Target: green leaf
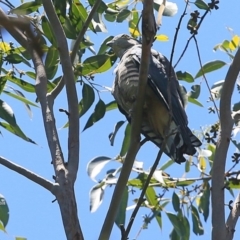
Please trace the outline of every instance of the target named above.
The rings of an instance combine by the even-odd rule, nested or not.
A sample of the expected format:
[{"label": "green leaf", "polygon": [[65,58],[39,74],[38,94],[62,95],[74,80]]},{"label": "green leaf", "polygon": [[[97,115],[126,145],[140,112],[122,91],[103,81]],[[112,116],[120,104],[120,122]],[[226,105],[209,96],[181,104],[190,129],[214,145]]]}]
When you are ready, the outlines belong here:
[{"label": "green leaf", "polygon": [[172,231],[172,233],[171,231],[169,238],[170,236],[170,240],[181,240],[181,237],[179,237],[174,227]]},{"label": "green leaf", "polygon": [[80,68],[78,66],[78,68],[83,76],[88,75],[92,75],[97,73],[101,73],[106,71],[110,69],[113,65],[115,61],[112,60],[110,56],[105,54],[106,55],[98,55],[90,57],[85,60]]},{"label": "green leaf", "polygon": [[0,76],[0,96],[4,88],[7,81],[6,77],[4,76]]},{"label": "green leaf", "polygon": [[188,186],[194,183],[196,181],[194,180],[186,180],[179,178],[179,179],[176,184],[178,186]]},{"label": "green leaf", "polygon": [[138,12],[134,7],[132,10],[132,20],[129,21],[129,32],[131,33],[132,37],[137,37],[141,35],[140,31],[139,30],[139,16]]},{"label": "green leaf", "polygon": [[186,159],[185,166],[185,171],[186,173],[190,171],[191,161],[187,160]]},{"label": "green leaf", "polygon": [[200,9],[207,10],[209,9],[209,6],[202,0],[196,0],[194,4]]},{"label": "green leaf", "polygon": [[67,38],[69,39],[73,39],[75,40],[77,36],[76,29],[72,24],[69,18],[70,17],[66,17],[65,21],[63,25],[63,28]]},{"label": "green leaf", "polygon": [[203,193],[200,198],[199,201],[199,207],[198,205],[199,212],[203,213],[204,219],[206,222],[209,215],[210,196],[210,187],[208,181],[204,181],[202,188],[203,189]]},{"label": "green leaf", "polygon": [[105,13],[104,16],[105,19],[110,22],[114,22],[115,21],[117,17],[117,13],[113,14],[114,13],[108,14],[110,13]]},{"label": "green leaf", "polygon": [[51,43],[53,45],[57,47],[57,44],[53,29],[48,20],[44,15],[42,18],[42,27],[44,34],[46,37]]},{"label": "green leaf", "polygon": [[45,68],[48,80],[49,79],[53,79],[57,71],[59,63],[59,54],[57,49],[53,46],[49,47],[45,61]]},{"label": "green leaf", "polygon": [[189,97],[188,98],[188,102],[192,103],[198,106],[203,107],[203,105],[196,99]]},{"label": "green leaf", "polygon": [[100,47],[98,52],[97,55],[100,55],[106,53],[107,49],[109,49],[109,46],[105,45],[108,44],[106,43],[112,40],[113,38],[113,36],[109,36],[111,37],[107,37],[103,42]]},{"label": "green leaf", "polygon": [[169,212],[166,212],[167,215],[174,228],[176,232],[179,237],[182,237],[181,227],[182,225],[180,220],[177,215],[175,215]]},{"label": "green leaf", "polygon": [[[100,4],[100,5],[97,10],[98,13],[102,14],[108,7],[102,0]],[[92,6],[95,4],[96,0],[88,0],[89,4]]]},{"label": "green leaf", "polygon": [[238,103],[233,104],[233,106],[232,110],[236,112],[240,110],[240,102],[236,102]]},{"label": "green leaf", "polygon": [[116,21],[120,23],[122,22],[127,18],[128,18],[131,13],[131,11],[127,9],[122,9],[117,16]]},{"label": "green leaf", "polygon": [[[15,14],[22,15],[27,15],[32,13],[36,11],[42,4],[39,3],[39,1],[32,1],[24,3],[17,7],[11,10],[10,12]],[[22,19],[18,20],[21,21],[21,20]]]},{"label": "green leaf", "polygon": [[115,101],[113,101],[107,104],[106,105],[106,111],[110,111],[115,109],[118,108],[117,102]]},{"label": "green leaf", "polygon": [[187,94],[189,98],[196,99],[198,98],[200,94],[201,86],[197,84],[195,86],[194,84],[191,88],[192,90]]},{"label": "green leaf", "polygon": [[130,124],[127,124],[126,128],[125,129],[124,138],[122,144],[121,150],[120,152],[120,156],[124,156],[127,152],[130,144],[130,138],[131,128]]},{"label": "green leaf", "polygon": [[122,198],[119,206],[115,220],[116,225],[120,228],[121,228],[121,224],[123,227],[125,224],[126,215],[126,211],[128,200],[128,187],[126,186],[124,190]]},{"label": "green leaf", "polygon": [[171,159],[170,159],[160,167],[160,170],[164,171],[165,170],[175,162]]},{"label": "green leaf", "polygon": [[10,54],[5,57],[5,61],[9,63],[14,64],[24,63],[28,66],[31,67],[31,64],[28,62],[30,61],[28,61],[20,55],[15,53],[12,53]]},{"label": "green leaf", "polygon": [[95,96],[93,88],[87,84],[84,83],[83,85],[82,92],[82,99],[79,103],[79,118],[83,116],[89,109],[92,105],[95,99]]},{"label": "green leaf", "polygon": [[229,178],[229,182],[228,180],[227,185],[230,189],[240,189],[240,180],[236,178]]},{"label": "green leaf", "polygon": [[160,212],[156,210],[156,209],[158,205],[157,195],[153,187],[148,187],[146,191],[145,196],[149,204],[152,208],[151,208],[157,221],[160,228],[161,230],[162,228],[162,220]]},{"label": "green leaf", "polygon": [[174,210],[177,212],[179,211],[180,207],[180,201],[178,196],[174,191],[172,197],[172,202]]},{"label": "green leaf", "polygon": [[117,122],[117,123],[114,127],[113,133],[112,131],[109,135],[109,138],[111,146],[115,145],[114,144],[115,137],[118,131],[125,122],[126,121],[121,121]]},{"label": "green leaf", "polygon": [[186,72],[178,71],[176,73],[178,80],[182,80],[187,82],[190,83],[194,82],[194,80],[193,76],[189,73],[185,71]]},{"label": "green leaf", "polygon": [[1,230],[6,233],[6,231],[2,222],[0,220],[0,230]]},{"label": "green leaf", "polygon": [[[21,237],[16,237],[15,240],[27,240],[27,238]],[[59,0],[57,0],[57,1],[58,1]]]},{"label": "green leaf", "polygon": [[94,111],[90,117],[89,118],[83,130],[84,131],[102,118],[104,117],[106,109],[105,103],[100,99],[98,103],[96,105]]},{"label": "green leaf", "polygon": [[102,14],[100,13],[96,13],[98,12],[94,13],[94,16],[92,21],[94,28],[96,32],[107,32],[107,29],[103,21],[102,20]]},{"label": "green leaf", "polygon": [[193,232],[197,235],[202,235],[204,234],[204,230],[199,216],[197,209],[192,205],[191,206],[191,210],[192,220],[193,225],[192,226],[193,228]]},{"label": "green leaf", "polygon": [[34,85],[27,82],[19,78],[14,77],[8,74],[4,76],[4,78],[9,81],[15,84],[24,90],[28,92],[33,93],[35,92],[35,87]]},{"label": "green leaf", "polygon": [[107,163],[111,161],[111,158],[109,157],[103,156],[99,156],[101,157],[96,157],[91,160],[87,165],[87,173],[90,178],[94,181],[96,181],[95,177],[96,177]]},{"label": "green leaf", "polygon": [[[7,225],[9,218],[9,209],[6,201],[3,195],[0,194],[0,225],[2,221],[2,223],[4,227],[4,229]],[[3,228],[2,230],[4,230]]]},{"label": "green leaf", "polygon": [[18,125],[11,125],[7,123],[3,122],[0,122],[0,126],[2,127],[6,130],[21,138],[26,141],[31,143],[36,144],[33,140],[27,137],[22,131]]},{"label": "green leaf", "polygon": [[[21,101],[22,102],[26,104],[28,104],[35,107],[39,107],[38,105],[29,100],[25,98],[25,96],[20,93],[20,94],[17,95],[8,91],[4,91],[6,90],[2,91],[9,96],[10,96],[16,99]],[[18,94],[19,92],[18,90],[14,90],[14,91],[18,91]]]},{"label": "green leaf", "polygon": [[143,186],[143,182],[139,179],[133,178],[135,179],[128,180],[128,184],[127,185],[129,186],[136,187],[141,189]]},{"label": "green leaf", "polygon": [[[78,3],[74,3],[73,2],[72,7],[75,8],[75,14],[77,14],[77,16],[81,18],[82,22],[86,22],[87,18],[88,18],[88,14],[86,10],[83,5],[79,2]],[[95,32],[92,22],[91,24],[90,22],[89,27],[93,32]]]},{"label": "green leaf", "polygon": [[7,122],[11,125],[14,126],[16,125],[16,121],[12,108],[5,102],[1,100],[0,101],[0,118],[1,118]]},{"label": "green leaf", "polygon": [[66,10],[67,4],[66,0],[61,0],[63,1],[54,0],[56,1],[53,1],[55,9],[56,12],[59,19],[61,23],[64,23],[65,22],[66,14]]},{"label": "green leaf", "polygon": [[198,72],[195,77],[195,79],[199,77],[203,76],[203,72],[205,74],[216,70],[221,68],[226,65],[228,64],[223,61],[219,60],[215,60],[210,62],[209,62],[203,65],[203,66]]}]

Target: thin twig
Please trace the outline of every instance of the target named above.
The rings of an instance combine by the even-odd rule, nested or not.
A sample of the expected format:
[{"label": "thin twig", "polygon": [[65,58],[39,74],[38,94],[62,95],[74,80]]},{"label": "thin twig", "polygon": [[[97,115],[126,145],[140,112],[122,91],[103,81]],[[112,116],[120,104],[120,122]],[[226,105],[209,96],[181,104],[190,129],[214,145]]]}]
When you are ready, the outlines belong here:
[{"label": "thin twig", "polygon": [[[197,33],[198,32],[194,32],[188,40],[185,46],[183,51],[178,60],[174,66],[175,69],[176,67],[184,55],[187,49],[190,42]],[[201,18],[198,24],[197,30],[199,30],[200,27],[203,21],[207,14],[210,10],[210,6],[205,12],[203,16]]]},{"label": "thin twig", "polygon": [[[92,20],[94,15],[98,8],[102,0],[97,0],[94,5],[89,14],[85,23],[84,23],[82,28],[81,31],[77,37],[77,38],[73,47],[71,54],[71,63],[73,63],[77,53],[79,49],[80,44],[83,40],[83,38]],[[55,88],[53,89],[51,93],[55,99],[62,90],[65,84],[64,76],[63,76]]]},{"label": "thin twig", "polygon": [[[170,57],[170,66],[172,66],[173,58],[174,53],[177,40],[178,35],[181,25],[183,19],[186,14],[186,12],[188,4],[188,0],[186,2],[185,8],[179,20],[176,30],[174,37],[173,44]],[[170,72],[169,71],[168,75],[171,76],[171,67],[169,70]],[[174,67],[175,69],[175,66]]]},{"label": "thin twig", "polygon": [[[211,90],[207,80],[204,72],[202,63],[201,59],[200,52],[198,44],[196,37],[195,35],[193,38],[196,46],[198,58],[202,73],[203,77],[204,80],[207,86],[210,96],[212,95],[211,92]],[[218,109],[214,100],[213,98],[212,100],[213,104],[218,116],[218,119],[220,119],[220,117]]]},{"label": "thin twig", "polygon": [[55,184],[48,180],[47,180],[44,178],[19,165],[18,165],[3,157],[0,157],[0,164],[14,171],[27,178],[41,186],[51,192],[53,192],[54,185]]}]

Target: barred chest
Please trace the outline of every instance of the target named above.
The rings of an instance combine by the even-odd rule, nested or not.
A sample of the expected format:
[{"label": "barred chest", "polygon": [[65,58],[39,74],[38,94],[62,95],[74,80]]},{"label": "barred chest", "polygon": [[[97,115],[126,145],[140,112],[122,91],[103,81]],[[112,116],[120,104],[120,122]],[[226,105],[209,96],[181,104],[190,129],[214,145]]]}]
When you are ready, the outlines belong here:
[{"label": "barred chest", "polygon": [[116,77],[113,85],[112,92],[113,95],[118,103],[124,110],[130,114],[133,106],[133,104],[136,99],[138,87],[139,77],[139,69],[135,62],[132,60],[131,56],[127,56],[129,57],[123,57],[115,70],[116,73]]}]

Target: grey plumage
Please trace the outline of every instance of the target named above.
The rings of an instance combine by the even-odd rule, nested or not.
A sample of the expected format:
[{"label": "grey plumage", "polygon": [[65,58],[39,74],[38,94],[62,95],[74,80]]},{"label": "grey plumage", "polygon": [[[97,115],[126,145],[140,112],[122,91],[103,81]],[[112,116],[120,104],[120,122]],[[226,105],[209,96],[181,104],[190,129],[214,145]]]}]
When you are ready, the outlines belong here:
[{"label": "grey plumage", "polygon": [[[143,107],[143,111],[142,134],[150,140],[160,147],[164,136],[169,135],[164,152],[175,161],[179,163],[186,161],[183,154],[194,155],[196,151],[195,147],[202,145],[198,138],[194,135],[188,127],[188,120],[184,109],[185,105],[184,99],[175,73],[166,57],[152,49],[149,66],[145,103]],[[118,104],[120,111],[125,115],[129,122],[131,122],[131,113],[134,101],[136,101],[137,92],[139,77],[139,70],[142,50],[141,45],[138,41],[125,34],[117,36],[107,43],[112,48],[116,55],[120,58],[120,62],[115,70],[116,76],[112,89],[112,93]],[[172,118],[170,115],[170,110],[168,98],[168,89],[169,81],[170,83],[171,102]],[[171,68],[171,74],[170,81],[168,79],[169,68]],[[170,118],[171,119],[170,126],[168,129]]]}]

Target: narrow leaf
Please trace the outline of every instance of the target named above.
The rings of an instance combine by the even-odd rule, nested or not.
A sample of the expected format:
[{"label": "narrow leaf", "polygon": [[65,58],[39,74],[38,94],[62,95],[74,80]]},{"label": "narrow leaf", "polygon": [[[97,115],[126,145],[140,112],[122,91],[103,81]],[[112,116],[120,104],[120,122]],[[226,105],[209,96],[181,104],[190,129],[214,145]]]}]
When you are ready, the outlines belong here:
[{"label": "narrow leaf", "polygon": [[109,138],[111,146],[115,145],[114,144],[115,137],[118,131],[125,122],[126,121],[121,121],[117,122],[117,123],[114,127],[113,133],[112,131],[109,135]]},{"label": "narrow leaf", "polygon": [[175,162],[171,159],[169,160],[160,167],[160,170],[164,171],[165,170],[173,164]]},{"label": "narrow leaf", "polygon": [[121,228],[121,224],[123,227],[125,224],[126,215],[126,211],[128,200],[128,187],[126,186],[124,190],[122,198],[117,213],[115,220],[116,225],[120,228]]},{"label": "narrow leaf", "polygon": [[199,211],[203,213],[204,219],[206,222],[209,215],[210,199],[210,186],[208,182],[206,181],[204,181],[203,185],[202,189],[203,187],[203,193],[201,197],[200,198],[199,204],[198,208],[199,206]]},{"label": "narrow leaf", "polygon": [[178,196],[174,191],[172,197],[172,202],[174,210],[177,212],[179,211],[180,207],[180,201]]},{"label": "narrow leaf", "polygon": [[0,118],[1,118],[7,122],[11,125],[14,126],[16,125],[16,121],[12,108],[5,102],[1,100],[0,101]]},{"label": "narrow leaf", "polygon": [[204,230],[199,216],[197,209],[192,205],[191,206],[191,211],[193,226],[192,225],[193,229],[193,232],[197,235],[202,235],[204,234]]},{"label": "narrow leaf", "polygon": [[87,165],[87,173],[90,178],[94,181],[97,182],[95,178],[100,172],[107,163],[111,161],[111,158],[105,156],[101,156],[99,157],[93,158]]},{"label": "narrow leaf", "polygon": [[187,94],[189,98],[197,99],[199,97],[201,89],[201,86],[198,84],[191,86],[191,91]]},{"label": "narrow leaf", "polygon": [[193,76],[189,73],[185,71],[186,72],[178,71],[176,73],[178,80],[182,80],[187,82],[190,83],[194,82],[194,80]]},{"label": "narrow leaf", "polygon": [[117,102],[115,101],[113,101],[107,104],[106,105],[106,111],[114,110],[114,109],[118,108]]},{"label": "narrow leaf", "polygon": [[168,41],[169,39],[169,37],[167,35],[161,34],[156,36],[156,40],[161,41]]},{"label": "narrow leaf", "polygon": [[188,98],[188,102],[192,103],[198,106],[203,107],[203,105],[196,99],[189,97]]},{"label": "narrow leaf", "polygon": [[95,96],[93,88],[87,84],[83,84],[82,93],[82,99],[79,103],[79,117],[82,117],[89,109],[92,105],[95,99]]},{"label": "narrow leaf", "polygon": [[36,144],[33,140],[27,137],[22,131],[18,125],[11,125],[7,123],[3,122],[0,122],[0,126],[4,128],[8,131],[21,138],[26,141],[31,143]]},{"label": "narrow leaf", "polygon": [[196,0],[194,4],[200,9],[207,10],[209,9],[209,6],[202,0]]},{"label": "narrow leaf", "polygon": [[127,124],[127,125],[125,129],[124,138],[122,143],[122,147],[120,152],[120,156],[124,156],[127,152],[129,147],[130,142],[130,138],[131,128],[130,124]]},{"label": "narrow leaf", "polygon": [[199,70],[195,77],[195,79],[199,77],[204,76],[202,75],[216,70],[221,68],[227,64],[223,61],[219,60],[215,60],[210,62],[209,62],[203,65],[202,69]]},{"label": "narrow leaf", "polygon": [[107,187],[103,184],[102,183],[95,185],[90,191],[89,196],[90,194],[90,210],[91,212],[95,212],[101,204],[103,200],[104,193],[104,189]]},{"label": "narrow leaf", "polygon": [[[0,194],[0,224],[2,223],[4,227],[4,229],[7,225],[9,218],[9,210],[6,200],[3,195]],[[3,228],[2,230],[4,230]]]},{"label": "narrow leaf", "polygon": [[104,117],[106,109],[105,103],[100,99],[98,103],[96,105],[94,111],[90,117],[89,118],[83,130],[84,131],[102,118]]}]

